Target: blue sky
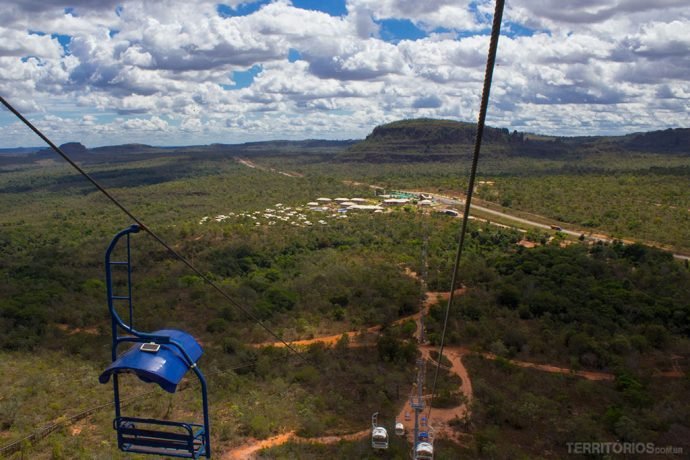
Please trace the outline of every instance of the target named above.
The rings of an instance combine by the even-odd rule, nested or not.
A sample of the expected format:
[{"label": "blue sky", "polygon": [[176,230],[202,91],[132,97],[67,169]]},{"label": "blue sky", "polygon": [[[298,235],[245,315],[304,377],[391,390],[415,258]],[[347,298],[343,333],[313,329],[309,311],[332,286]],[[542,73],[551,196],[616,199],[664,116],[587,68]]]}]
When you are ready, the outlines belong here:
[{"label": "blue sky", "polygon": [[[227,0],[223,3],[205,0],[147,2],[143,0],[105,0],[98,2],[47,0],[40,3],[9,2],[0,29],[0,93],[58,142],[79,141],[91,146],[130,142],[173,144],[227,143],[280,138],[361,138],[377,125],[402,118],[433,117],[475,122],[494,3],[487,0]],[[690,8],[684,0],[666,0],[659,6],[634,0],[602,0],[596,4],[571,0],[514,0],[506,6],[488,120],[490,125],[525,131],[559,135],[614,134],[689,126],[690,100]],[[36,139],[4,110],[0,112],[0,148],[36,144]]]},{"label": "blue sky", "polygon": [[[332,16],[342,16],[347,15],[346,1],[336,0],[294,0],[291,2],[294,7],[306,10],[320,11]],[[220,15],[224,17],[237,17],[250,15],[258,11],[261,7],[271,3],[271,0],[260,0],[255,2],[242,3],[238,5],[234,6],[221,3],[217,4],[217,10]]]}]

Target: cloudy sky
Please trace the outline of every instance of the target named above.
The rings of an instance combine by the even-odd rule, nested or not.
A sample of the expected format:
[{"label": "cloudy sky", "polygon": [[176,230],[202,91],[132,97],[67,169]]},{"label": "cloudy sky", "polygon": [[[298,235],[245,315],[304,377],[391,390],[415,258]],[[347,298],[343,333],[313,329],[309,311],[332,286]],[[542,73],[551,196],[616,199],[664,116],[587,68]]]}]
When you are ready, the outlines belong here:
[{"label": "cloudy sky", "polygon": [[[364,137],[375,125],[403,118],[434,117],[476,122],[493,10],[492,0],[229,0],[222,2],[202,0],[72,0],[0,0],[0,93],[56,142],[79,141],[89,146],[136,142],[158,145],[178,145],[243,142],[253,140],[321,138],[343,139]],[[686,0],[507,0],[488,117],[489,125],[533,132],[563,135],[612,134],[690,126],[690,3]],[[42,144],[7,111],[0,107],[0,147],[31,146]]]}]

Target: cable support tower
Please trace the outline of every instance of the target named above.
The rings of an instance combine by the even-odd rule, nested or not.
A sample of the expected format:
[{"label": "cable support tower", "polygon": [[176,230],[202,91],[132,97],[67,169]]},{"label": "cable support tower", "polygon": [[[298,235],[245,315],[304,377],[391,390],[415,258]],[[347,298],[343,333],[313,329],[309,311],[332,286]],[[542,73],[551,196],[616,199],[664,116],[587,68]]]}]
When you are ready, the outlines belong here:
[{"label": "cable support tower", "polygon": [[426,342],[426,338],[424,318],[427,313],[426,308],[426,296],[428,288],[428,251],[429,229],[428,216],[422,215],[423,220],[424,218],[423,229],[423,236],[421,252],[421,270],[420,285],[422,305],[420,313],[420,318],[419,325],[420,329],[419,334],[419,343],[422,344]]},{"label": "cable support tower", "polygon": [[417,365],[417,376],[414,390],[416,393],[411,396],[410,404],[415,413],[414,434],[414,444],[413,449],[416,450],[419,440],[420,416],[424,410],[425,404],[423,391],[425,382],[426,368],[426,359],[418,359],[416,363]]}]

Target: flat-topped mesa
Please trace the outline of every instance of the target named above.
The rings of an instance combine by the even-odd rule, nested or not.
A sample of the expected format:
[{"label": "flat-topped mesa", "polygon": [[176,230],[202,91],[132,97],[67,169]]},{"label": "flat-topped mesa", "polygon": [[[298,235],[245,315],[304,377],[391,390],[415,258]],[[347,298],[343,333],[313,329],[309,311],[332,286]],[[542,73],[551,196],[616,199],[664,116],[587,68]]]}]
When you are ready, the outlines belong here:
[{"label": "flat-topped mesa", "polygon": [[[404,161],[441,161],[470,156],[475,142],[476,124],[449,120],[423,119],[399,120],[398,121],[378,126],[362,141],[354,145],[339,156],[342,161],[362,160],[385,161],[391,160]],[[484,133],[483,142],[492,152],[506,154],[510,152],[514,144],[522,144],[524,140],[522,134],[504,129],[486,127]]]},{"label": "flat-topped mesa", "polygon": [[[488,126],[484,128],[481,155],[495,158],[524,156],[556,159],[607,152],[622,155],[643,152],[658,154],[690,155],[690,129],[679,128],[617,136],[562,137],[512,131],[506,128],[496,128]],[[477,124],[450,120],[423,118],[397,121],[377,126],[364,140],[353,145],[335,158],[341,161],[398,162],[450,161],[461,159],[470,159],[474,148]]]}]

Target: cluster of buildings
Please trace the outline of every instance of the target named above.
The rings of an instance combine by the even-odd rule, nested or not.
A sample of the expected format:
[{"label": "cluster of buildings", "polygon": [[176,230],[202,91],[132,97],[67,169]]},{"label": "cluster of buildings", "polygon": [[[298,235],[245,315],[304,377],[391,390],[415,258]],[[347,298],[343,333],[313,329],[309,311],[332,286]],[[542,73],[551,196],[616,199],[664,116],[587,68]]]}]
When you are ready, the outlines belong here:
[{"label": "cluster of buildings", "polygon": [[[317,225],[328,225],[328,219],[346,219],[349,212],[360,212],[383,213],[388,208],[399,207],[412,204],[422,207],[430,207],[435,205],[431,196],[423,194],[413,194],[400,192],[388,195],[379,195],[375,198],[368,199],[357,197],[350,198],[342,197],[336,198],[320,197],[299,207],[292,207],[279,203],[262,211],[231,212],[214,216],[205,216],[200,219],[199,226],[213,221],[219,223],[229,220],[240,221],[247,223],[252,223],[256,226],[286,223],[293,226],[306,227]],[[443,210],[439,212],[453,212],[457,216],[457,211]]]},{"label": "cluster of buildings", "polygon": [[[200,219],[199,226],[211,221],[220,223],[230,219],[253,223],[256,226],[266,225],[270,226],[278,224],[282,222],[294,226],[303,227],[307,227],[315,225],[326,225],[327,221],[322,219],[316,220],[311,217],[303,207],[294,207],[286,206],[281,203],[277,203],[273,208],[267,208],[263,211],[243,212],[223,214],[216,215],[215,217],[205,216]],[[333,215],[326,218],[335,217],[345,218],[346,216]]]},{"label": "cluster of buildings", "polygon": [[431,197],[423,194],[415,194],[400,192],[388,195],[378,195],[376,199],[352,198],[346,198],[342,197],[333,199],[325,197],[316,198],[316,201],[308,202],[306,205],[310,210],[323,212],[335,209],[342,213],[350,211],[368,211],[378,213],[382,213],[386,208],[402,206],[410,204],[425,207],[434,205]]},{"label": "cluster of buildings", "polygon": [[349,211],[354,211],[358,210],[363,211],[367,211],[380,213],[384,211],[384,208],[378,204],[372,204],[371,201],[361,198],[336,198],[334,199],[322,197],[314,201],[307,203],[306,205],[310,210],[315,211],[327,212],[335,209],[340,213],[345,213]]}]

